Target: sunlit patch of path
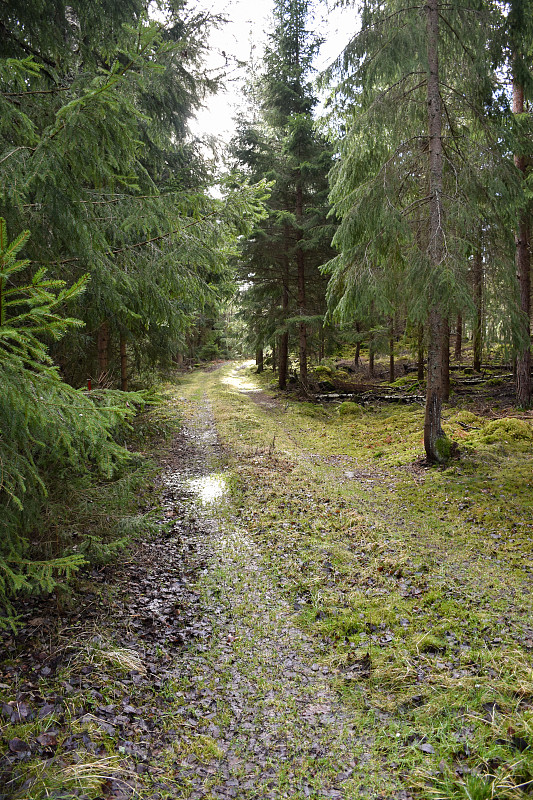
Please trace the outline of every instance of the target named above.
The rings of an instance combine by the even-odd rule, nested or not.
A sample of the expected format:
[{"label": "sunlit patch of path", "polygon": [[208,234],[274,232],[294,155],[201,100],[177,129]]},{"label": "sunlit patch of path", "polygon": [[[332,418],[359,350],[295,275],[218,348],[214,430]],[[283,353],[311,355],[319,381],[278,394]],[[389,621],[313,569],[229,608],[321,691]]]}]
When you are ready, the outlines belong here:
[{"label": "sunlit patch of path", "polygon": [[227,490],[226,480],[222,473],[213,473],[208,475],[189,480],[189,485],[193,493],[195,493],[202,504],[215,502],[221,498]]},{"label": "sunlit patch of path", "polygon": [[251,361],[243,362],[231,369],[231,371],[221,377],[221,383],[243,392],[260,392],[261,390],[255,383],[244,374],[253,364],[252,360]]}]

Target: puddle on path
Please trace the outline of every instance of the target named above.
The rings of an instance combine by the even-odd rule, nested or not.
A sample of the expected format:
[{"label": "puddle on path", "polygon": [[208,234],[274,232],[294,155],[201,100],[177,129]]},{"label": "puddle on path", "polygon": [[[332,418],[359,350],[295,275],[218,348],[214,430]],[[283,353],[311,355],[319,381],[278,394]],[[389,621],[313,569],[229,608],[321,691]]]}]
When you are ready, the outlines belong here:
[{"label": "puddle on path", "polygon": [[192,491],[197,495],[200,501],[203,505],[216,501],[226,493],[227,489],[226,479],[223,473],[211,473],[211,474],[194,479],[187,482]]}]

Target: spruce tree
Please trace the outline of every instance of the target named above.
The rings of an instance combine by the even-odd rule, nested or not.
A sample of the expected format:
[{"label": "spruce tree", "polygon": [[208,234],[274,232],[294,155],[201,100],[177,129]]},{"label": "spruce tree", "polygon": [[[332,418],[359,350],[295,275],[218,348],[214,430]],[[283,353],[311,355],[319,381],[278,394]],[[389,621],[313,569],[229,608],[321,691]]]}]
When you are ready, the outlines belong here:
[{"label": "spruce tree", "polygon": [[340,253],[328,266],[336,290],[331,295],[345,319],[354,306],[352,289],[366,272],[377,278],[394,269],[405,276],[401,285],[408,287],[409,315],[428,329],[428,375],[424,439],[428,460],[445,461],[450,449],[441,427],[441,409],[446,390],[448,320],[464,305],[473,304],[468,290],[468,262],[474,250],[479,225],[490,226],[508,240],[507,222],[516,197],[516,180],[510,168],[501,118],[494,101],[498,76],[495,69],[493,32],[503,16],[499,6],[486,4],[473,15],[467,5],[459,1],[407,7],[393,0],[384,3],[364,3],[361,31],[345,51],[339,65],[343,79],[336,95],[349,110],[343,114],[349,129],[332,176],[331,198],[341,222],[335,241]]},{"label": "spruce tree", "polygon": [[[327,176],[331,163],[331,148],[315,128],[312,112],[316,102],[310,80],[313,59],[320,42],[308,29],[310,6],[308,1],[289,2],[281,0],[274,5],[274,26],[265,55],[264,72],[256,91],[262,103],[252,124],[243,121],[233,149],[238,161],[252,171],[253,176],[264,176],[274,182],[269,203],[270,214],[245,247],[242,259],[243,280],[252,278],[254,300],[248,307],[255,307],[257,323],[262,318],[261,332],[277,342],[278,376],[280,388],[286,387],[289,350],[289,333],[294,330],[297,334],[300,384],[306,389],[308,382],[309,339],[315,329],[317,341],[321,334],[321,325],[325,310],[324,299],[325,283],[317,267],[330,255],[330,242],[334,226],[327,219]],[[262,308],[257,304],[262,297]]]}]

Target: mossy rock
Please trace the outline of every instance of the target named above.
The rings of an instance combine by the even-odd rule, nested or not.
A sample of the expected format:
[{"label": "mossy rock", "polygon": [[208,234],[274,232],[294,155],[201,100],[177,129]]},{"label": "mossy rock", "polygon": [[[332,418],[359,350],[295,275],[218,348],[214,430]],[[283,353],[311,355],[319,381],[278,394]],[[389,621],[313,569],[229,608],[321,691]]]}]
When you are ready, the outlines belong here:
[{"label": "mossy rock", "polygon": [[312,377],[319,381],[324,381],[332,378],[333,371],[331,368],[323,365],[319,365],[314,368],[312,372]]},{"label": "mossy rock", "polygon": [[472,412],[466,410],[462,410],[450,416],[450,422],[453,424],[459,424],[471,426],[477,426],[479,427],[485,424],[485,420]]},{"label": "mossy rock", "polygon": [[489,444],[501,442],[518,441],[529,441],[533,442],[533,426],[527,421],[514,418],[504,418],[486,423],[476,437],[479,442]]},{"label": "mossy rock", "polygon": [[341,416],[346,416],[359,417],[364,414],[364,410],[362,406],[354,402],[350,401],[344,401],[339,405],[338,410],[338,414]]},{"label": "mossy rock", "polygon": [[320,404],[302,401],[297,406],[298,412],[310,417],[317,418],[322,418],[328,415],[326,411]]}]

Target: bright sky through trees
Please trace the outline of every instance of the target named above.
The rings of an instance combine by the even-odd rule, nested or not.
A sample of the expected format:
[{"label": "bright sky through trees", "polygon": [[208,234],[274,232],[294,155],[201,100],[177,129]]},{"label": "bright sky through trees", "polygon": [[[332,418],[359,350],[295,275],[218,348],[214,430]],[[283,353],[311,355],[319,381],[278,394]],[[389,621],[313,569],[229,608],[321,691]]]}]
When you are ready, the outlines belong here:
[{"label": "bright sky through trees", "polygon": [[[260,61],[267,34],[271,27],[272,0],[208,0],[204,0],[206,10],[226,17],[228,22],[211,32],[210,43],[209,67],[216,72],[227,70],[226,90],[207,100],[206,107],[197,114],[197,119],[192,125],[193,132],[200,136],[211,136],[223,143],[228,141],[234,133],[233,119],[242,101],[241,88],[246,77],[247,66],[239,66],[238,62]],[[325,39],[316,64],[318,70],[325,68],[341,51],[358,28],[357,14],[353,8],[334,9],[332,0],[316,1],[314,26],[316,32]]]}]

